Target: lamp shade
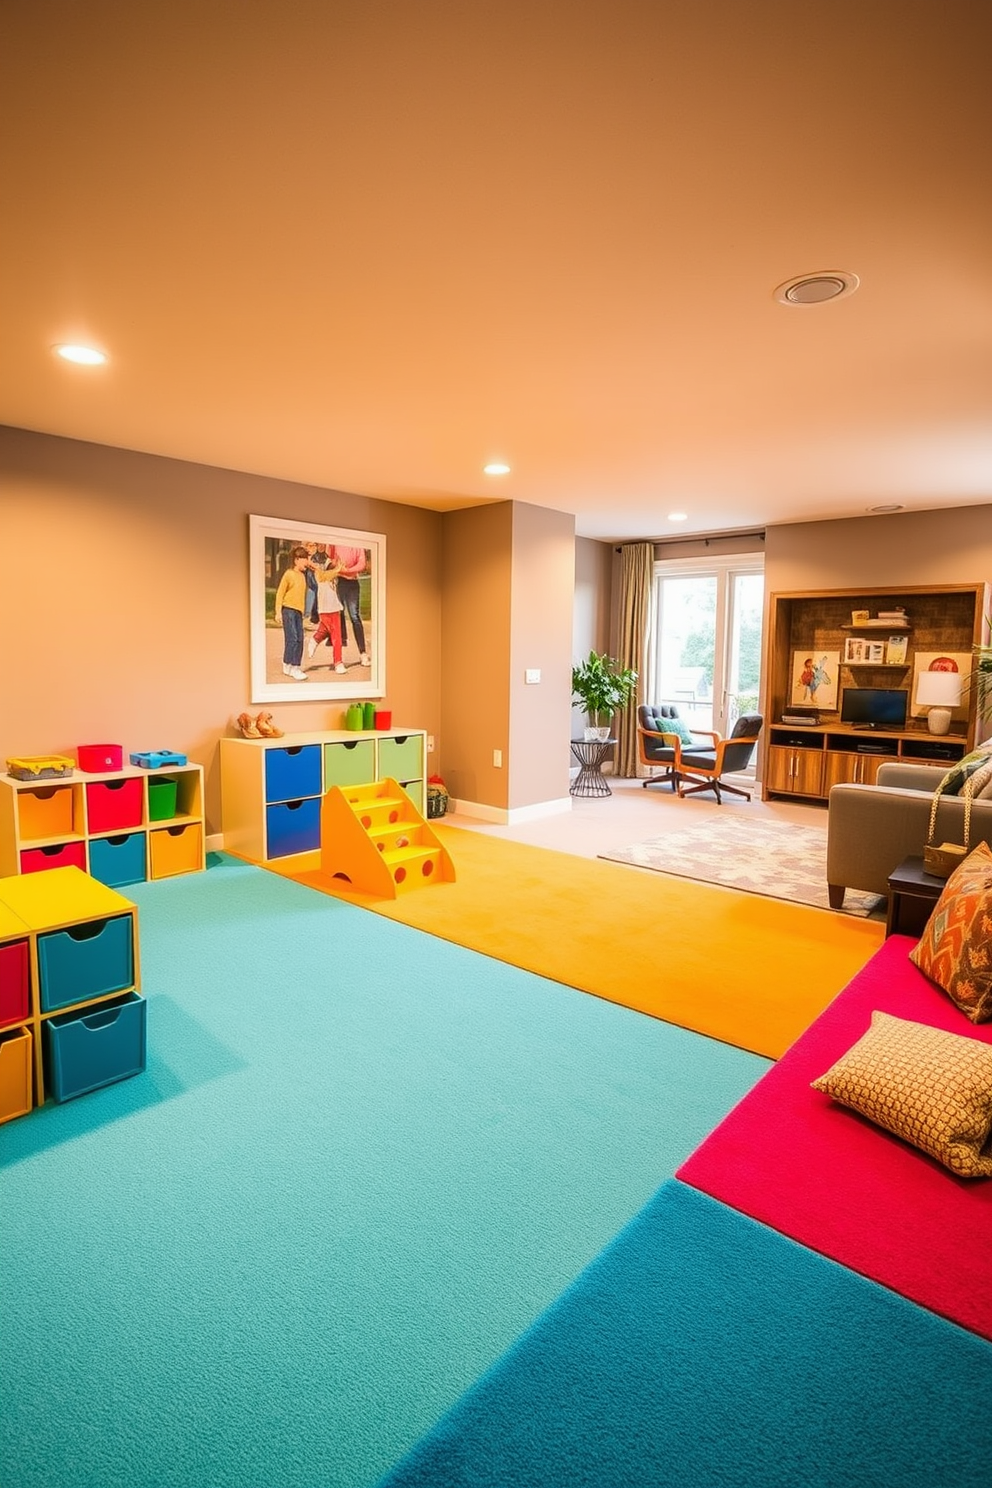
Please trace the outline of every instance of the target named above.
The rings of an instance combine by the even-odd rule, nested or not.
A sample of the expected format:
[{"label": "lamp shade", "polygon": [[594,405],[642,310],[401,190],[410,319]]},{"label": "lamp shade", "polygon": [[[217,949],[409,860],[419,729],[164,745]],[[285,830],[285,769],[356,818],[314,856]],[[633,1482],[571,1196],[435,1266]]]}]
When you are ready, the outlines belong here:
[{"label": "lamp shade", "polygon": [[955,707],[960,701],[962,686],[961,674],[955,672],[941,671],[926,671],[919,674],[917,688],[916,701],[919,706]]}]

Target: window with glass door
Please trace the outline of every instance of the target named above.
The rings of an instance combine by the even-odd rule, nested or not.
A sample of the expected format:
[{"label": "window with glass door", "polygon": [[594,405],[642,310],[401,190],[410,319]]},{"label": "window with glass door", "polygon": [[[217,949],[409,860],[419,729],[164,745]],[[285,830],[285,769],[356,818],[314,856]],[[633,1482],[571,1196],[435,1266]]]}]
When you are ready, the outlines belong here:
[{"label": "window with glass door", "polygon": [[763,555],[706,560],[660,560],[655,564],[654,627],[648,673],[651,680],[646,700],[658,704],[674,704],[689,727],[729,735],[739,715],[757,710],[760,681],[763,598]]}]

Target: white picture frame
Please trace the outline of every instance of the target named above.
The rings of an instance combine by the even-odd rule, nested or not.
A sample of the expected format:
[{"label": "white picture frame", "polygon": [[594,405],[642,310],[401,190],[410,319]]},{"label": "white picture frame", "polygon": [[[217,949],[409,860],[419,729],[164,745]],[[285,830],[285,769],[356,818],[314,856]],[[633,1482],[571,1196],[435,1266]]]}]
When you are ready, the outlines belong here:
[{"label": "white picture frame", "polygon": [[[385,691],[385,621],[386,537],[382,534],[250,514],[249,525],[250,683],[253,703],[383,698]],[[275,619],[274,603],[293,549],[304,548],[313,554],[303,570],[316,576],[324,567],[330,550],[351,550],[364,555],[360,573],[352,574],[358,559],[333,580],[342,606],[337,613],[342,635],[340,671],[325,627],[321,632],[319,616],[304,611],[302,656],[297,670],[304,674],[299,678],[284,671],[287,648],[295,645],[295,620],[290,623],[291,636]],[[319,636],[315,650],[309,643]],[[307,585],[308,600],[314,585]]]}]

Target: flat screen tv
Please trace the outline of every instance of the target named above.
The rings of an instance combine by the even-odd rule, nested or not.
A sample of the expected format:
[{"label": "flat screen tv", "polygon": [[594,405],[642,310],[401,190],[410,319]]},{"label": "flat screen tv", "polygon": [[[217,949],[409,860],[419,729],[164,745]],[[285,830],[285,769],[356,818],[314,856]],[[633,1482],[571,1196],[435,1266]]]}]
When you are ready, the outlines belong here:
[{"label": "flat screen tv", "polygon": [[906,724],[908,695],[907,690],[863,688],[847,688],[842,691],[841,721],[854,727],[902,730]]}]

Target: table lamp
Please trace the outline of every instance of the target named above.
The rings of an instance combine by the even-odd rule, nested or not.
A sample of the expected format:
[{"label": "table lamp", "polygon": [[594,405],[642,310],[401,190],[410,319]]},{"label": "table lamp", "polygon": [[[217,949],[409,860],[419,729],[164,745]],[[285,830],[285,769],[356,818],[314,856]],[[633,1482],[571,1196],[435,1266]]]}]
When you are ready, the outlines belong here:
[{"label": "table lamp", "polygon": [[953,708],[959,704],[962,690],[962,680],[959,673],[946,671],[926,671],[919,674],[916,698],[917,705],[928,708],[928,729],[932,735],[945,735],[949,731]]}]

